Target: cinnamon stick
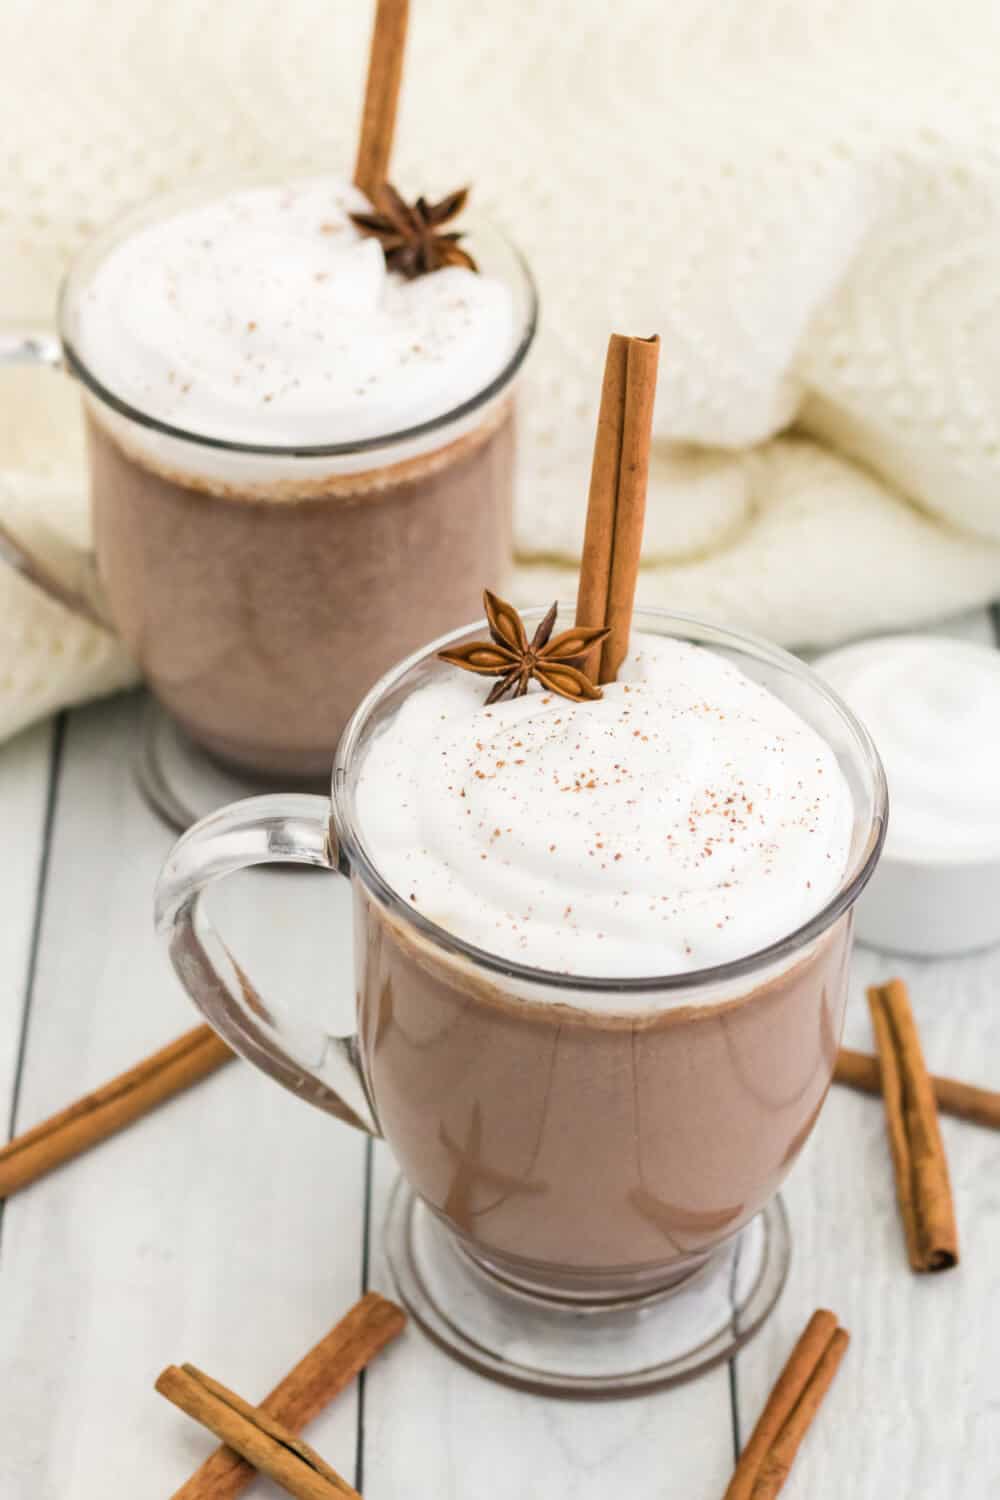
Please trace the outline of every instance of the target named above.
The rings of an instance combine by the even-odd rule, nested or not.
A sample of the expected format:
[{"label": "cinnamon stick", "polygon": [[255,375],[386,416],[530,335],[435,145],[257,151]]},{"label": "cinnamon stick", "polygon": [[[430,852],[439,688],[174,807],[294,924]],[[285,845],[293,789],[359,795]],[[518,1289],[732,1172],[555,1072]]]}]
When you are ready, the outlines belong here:
[{"label": "cinnamon stick", "polygon": [[939,1272],[958,1264],[958,1240],[948,1168],[939,1127],[936,1103],[904,982],[895,978],[885,985],[868,988],[867,994],[881,1067],[882,1091],[898,1199],[911,1267],[918,1272]]},{"label": "cinnamon stick", "polygon": [[[575,622],[578,627],[600,627],[606,624],[623,427],[627,373],[627,339],[614,333],[608,344],[593,456],[585,531],[581,560]],[[581,662],[581,668],[596,682],[600,677],[602,648],[599,644]]]},{"label": "cinnamon stick", "polygon": [[[930,1080],[939,1111],[993,1129],[1000,1129],[1000,1092],[974,1086],[944,1076],[930,1075]],[[878,1095],[882,1092],[881,1067],[878,1057],[845,1048],[840,1048],[834,1074],[834,1082],[869,1094]]]},{"label": "cinnamon stick", "polygon": [[234,1054],[206,1024],[189,1031],[118,1077],[11,1141],[0,1153],[0,1197],[5,1198],[120,1130],[233,1059]]},{"label": "cinnamon stick", "polygon": [[582,669],[603,683],[614,681],[628,647],[644,525],[651,434],[660,338],[634,338],[614,334],[609,341],[595,443],[577,602],[576,625],[610,628],[597,660],[597,647]]},{"label": "cinnamon stick", "polygon": [[373,204],[388,175],[402,75],[408,17],[408,0],[377,0],[354,181]]},{"label": "cinnamon stick", "polygon": [[[259,1405],[258,1409],[296,1435],[405,1327],[405,1315],[401,1307],[371,1291],[286,1375]],[[176,1491],[173,1500],[234,1500],[254,1477],[254,1467],[230,1447],[222,1446]]]},{"label": "cinnamon stick", "polygon": [[268,1476],[298,1500],[361,1500],[356,1491],[312,1449],[276,1419],[250,1404],[190,1364],[166,1367],[155,1383],[157,1391],[219,1437],[258,1471]]},{"label": "cinnamon stick", "polygon": [[773,1500],[783,1486],[802,1440],[811,1423],[834,1376],[847,1346],[849,1336],[829,1310],[819,1309],[813,1315],[791,1354],[742,1453],[725,1495],[725,1500]]}]

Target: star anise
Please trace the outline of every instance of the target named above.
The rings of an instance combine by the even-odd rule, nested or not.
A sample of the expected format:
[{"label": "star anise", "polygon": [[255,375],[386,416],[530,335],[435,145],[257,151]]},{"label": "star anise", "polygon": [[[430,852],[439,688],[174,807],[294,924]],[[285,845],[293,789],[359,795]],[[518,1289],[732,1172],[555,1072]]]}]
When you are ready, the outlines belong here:
[{"label": "star anise", "polygon": [[608,637],[609,629],[573,627],[550,639],[559,606],[554,603],[538,626],[530,643],[520,614],[511,606],[486,589],[484,603],[492,640],[471,642],[440,652],[440,659],[469,671],[500,678],[485,701],[492,704],[507,696],[518,697],[526,694],[532,677],[545,689],[577,702],[602,698],[601,689],[573,664],[587,654],[593,646]]},{"label": "star anise", "polygon": [[385,182],[374,196],[375,212],[350,214],[351,222],[364,233],[378,239],[383,249],[387,267],[411,279],[447,266],[461,266],[477,272],[476,262],[458,243],[463,236],[461,231],[440,232],[440,227],[455,218],[465,207],[470,189],[461,189],[430,205],[422,195],[412,205],[407,203],[393,186]]}]

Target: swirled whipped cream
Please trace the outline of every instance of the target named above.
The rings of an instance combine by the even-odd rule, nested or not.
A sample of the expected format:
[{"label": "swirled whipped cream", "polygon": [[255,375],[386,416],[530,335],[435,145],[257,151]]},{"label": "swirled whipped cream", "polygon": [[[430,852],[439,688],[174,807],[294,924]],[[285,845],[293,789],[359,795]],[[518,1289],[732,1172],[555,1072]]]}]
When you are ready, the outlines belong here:
[{"label": "swirled whipped cream", "polygon": [[147,414],[201,436],[260,445],[328,445],[383,437],[444,414],[483,389],[503,369],[515,340],[513,300],[509,288],[497,279],[454,266],[409,281],[387,269],[381,246],[352,227],[348,214],[371,207],[359,190],[338,180],[319,178],[232,192],[136,230],[100,262],[82,295],[75,338],[78,355],[113,393]]},{"label": "swirled whipped cream", "polygon": [[867,726],[876,743],[886,771],[892,809],[884,852],[897,858],[941,861],[995,857],[1000,850],[1000,779],[997,772],[997,744],[1000,733],[1000,655],[993,648],[946,638],[900,635],[852,645],[821,659],[816,665]]},{"label": "swirled whipped cream", "polygon": [[361,835],[376,865],[400,896],[437,924],[494,955],[568,974],[625,977],[680,973],[737,959],[789,934],[820,909],[837,889],[849,859],[853,817],[851,793],[831,749],[793,710],[724,659],[705,649],[665,638],[637,635],[618,679],[598,702],[576,704],[533,686],[526,697],[485,707],[487,680],[449,669],[411,693],[368,746],[356,786]]}]

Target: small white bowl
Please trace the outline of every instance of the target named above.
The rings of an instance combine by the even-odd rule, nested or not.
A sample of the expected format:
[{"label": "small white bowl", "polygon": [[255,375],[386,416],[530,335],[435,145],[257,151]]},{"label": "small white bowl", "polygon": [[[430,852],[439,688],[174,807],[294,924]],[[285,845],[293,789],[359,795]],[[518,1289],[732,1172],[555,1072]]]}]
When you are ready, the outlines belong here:
[{"label": "small white bowl", "polygon": [[869,729],[885,764],[889,790],[889,827],[883,856],[856,909],[857,939],[874,947],[920,956],[955,955],[1000,943],[1000,651],[949,638],[913,635],[886,637],[851,645],[818,658],[812,665],[835,688]]},{"label": "small white bowl", "polygon": [[855,924],[857,940],[876,948],[925,957],[958,955],[1000,943],[1000,861],[949,864],[942,862],[905,860],[884,854],[857,906]]}]

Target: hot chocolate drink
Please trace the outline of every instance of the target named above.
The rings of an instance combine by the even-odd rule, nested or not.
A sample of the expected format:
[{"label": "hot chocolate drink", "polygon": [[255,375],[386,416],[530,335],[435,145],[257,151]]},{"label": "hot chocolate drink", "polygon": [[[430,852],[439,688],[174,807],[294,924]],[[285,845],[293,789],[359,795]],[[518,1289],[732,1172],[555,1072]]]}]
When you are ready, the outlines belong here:
[{"label": "hot chocolate drink", "polygon": [[[357,893],[361,1049],[380,1125],[412,1187],[460,1234],[479,1260],[509,1280],[565,1295],[620,1297],[683,1276],[770,1199],[810,1132],[830,1081],[842,1022],[850,916],[845,914],[815,940],[743,977],[724,968],[796,932],[830,901],[850,860],[854,811],[850,789],[827,742],[789,707],[722,657],[676,640],[636,635],[628,661],[600,702],[576,704],[535,689],[516,701],[485,706],[483,682],[445,669],[409,694],[368,745],[355,788],[361,838],[384,878],[416,912],[494,958],[492,974],[423,937],[366,891]],[[707,995],[703,971],[721,971]],[[523,965],[546,972],[536,987]]]},{"label": "hot chocolate drink", "polygon": [[[812,1129],[834,1070],[845,1002],[853,906],[877,863],[886,824],[885,776],[865,730],[809,670],[781,651],[706,623],[644,610],[632,614],[630,651],[603,696],[563,659],[580,634],[555,634],[551,610],[520,620],[501,600],[487,600],[492,642],[457,631],[390,671],[354,714],[337,748],[330,798],[285,794],[235,804],[192,828],[170,855],[157,888],[157,915],[177,973],[209,1021],[250,1061],[329,1114],[385,1138],[402,1171],[388,1203],[383,1242],[396,1289],[421,1327],[464,1363],[525,1388],[588,1395],[630,1392],[689,1377],[730,1354],[760,1326],[779,1296],[788,1262],[789,1228],[776,1191]],[[354,898],[357,1035],[345,1036],[317,993],[291,1017],[257,992],[212,926],[202,895],[222,875],[275,860],[324,868],[347,878]],[[524,696],[486,701],[489,694],[525,686]],[[343,965],[342,938],[323,932]]]},{"label": "hot chocolate drink", "polygon": [[188,733],[218,758],[251,771],[274,775],[325,779],[340,732],[360,698],[392,662],[471,613],[479,591],[470,580],[502,577],[509,564],[514,411],[508,402],[468,433],[438,451],[379,470],[315,482],[289,481],[296,496],[230,494],[197,488],[191,477],[159,472],[120,442],[96,414],[88,422],[95,535],[101,578],[112,616],[158,696]]},{"label": "hot chocolate drink", "polygon": [[91,385],[87,408],[98,567],[110,615],[160,699],[197,741],[227,762],[270,775],[313,777],[327,770],[340,730],[359,698],[394,660],[475,613],[483,580],[500,582],[509,563],[513,433],[510,380],[526,346],[525,311],[505,277],[451,266],[409,281],[388,269],[381,245],[355,230],[348,215],[369,206],[360,192],[341,183],[319,178],[281,187],[247,188],[164,216],[129,232],[98,260],[77,295],[70,354]]}]

